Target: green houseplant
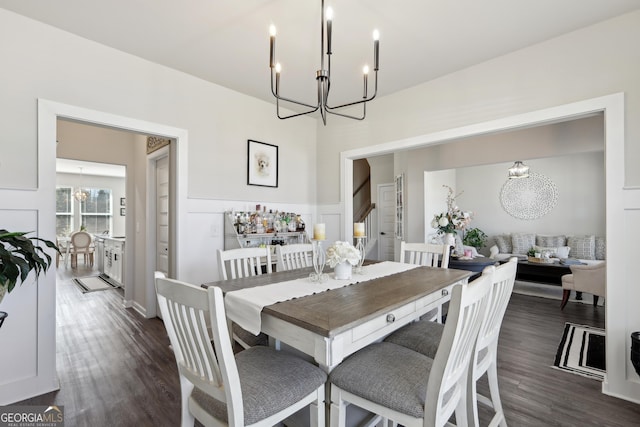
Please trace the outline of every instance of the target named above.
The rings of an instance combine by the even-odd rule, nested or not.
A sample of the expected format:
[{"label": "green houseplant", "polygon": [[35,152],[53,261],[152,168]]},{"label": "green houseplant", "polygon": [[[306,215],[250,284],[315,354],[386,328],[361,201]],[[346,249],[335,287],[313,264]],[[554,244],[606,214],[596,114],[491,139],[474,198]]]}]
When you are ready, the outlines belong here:
[{"label": "green houseplant", "polygon": [[51,266],[52,262],[52,258],[37,242],[41,242],[48,247],[54,249],[60,254],[59,248],[53,242],[36,237],[25,237],[31,232],[10,232],[0,228],[0,302],[6,293],[12,291],[17,283],[23,283],[31,271],[34,271],[37,277]]},{"label": "green houseplant", "polygon": [[483,231],[478,228],[470,228],[465,234],[463,240],[463,244],[468,246],[472,246],[479,249],[485,245],[487,239],[487,235]]}]

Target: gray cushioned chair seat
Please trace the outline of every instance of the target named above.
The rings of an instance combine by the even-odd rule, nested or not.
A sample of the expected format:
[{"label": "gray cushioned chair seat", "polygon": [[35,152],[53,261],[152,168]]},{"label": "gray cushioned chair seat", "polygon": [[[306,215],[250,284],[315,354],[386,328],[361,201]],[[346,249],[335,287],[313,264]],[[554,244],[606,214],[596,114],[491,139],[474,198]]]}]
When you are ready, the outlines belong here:
[{"label": "gray cushioned chair seat", "polygon": [[330,382],[346,391],[405,414],[419,418],[424,416],[424,408],[428,378],[433,364],[433,360],[412,350],[387,342],[381,342],[364,348],[346,359],[330,373]]},{"label": "gray cushioned chair seat", "polygon": [[232,330],[235,335],[244,342],[251,347],[260,345],[261,346],[268,346],[268,336],[263,333],[259,333],[257,336],[246,330],[241,327],[234,322],[232,325]]},{"label": "gray cushioned chair seat", "polygon": [[410,349],[418,352],[431,358],[435,358],[444,329],[444,324],[424,320],[411,323],[401,328],[387,337],[384,341],[393,343]]},{"label": "gray cushioned chair seat", "polygon": [[[290,406],[309,394],[326,382],[327,376],[321,369],[299,358],[283,352],[275,350],[269,347],[258,346],[242,351],[235,356],[241,385],[245,425],[252,424],[268,417]],[[226,404],[213,398],[196,387],[190,396],[195,402],[217,419],[228,421]]]}]

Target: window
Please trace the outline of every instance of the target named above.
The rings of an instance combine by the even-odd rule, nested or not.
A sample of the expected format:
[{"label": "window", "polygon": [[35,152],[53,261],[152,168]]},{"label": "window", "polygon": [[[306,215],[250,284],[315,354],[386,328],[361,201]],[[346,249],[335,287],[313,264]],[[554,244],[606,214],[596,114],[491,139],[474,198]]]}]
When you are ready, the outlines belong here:
[{"label": "window", "polygon": [[73,216],[72,189],[71,187],[57,187],[56,192],[56,235],[61,236],[68,236],[73,228],[72,225]]},{"label": "window", "polygon": [[100,234],[107,230],[111,230],[112,210],[112,194],[110,189],[90,188],[85,188],[81,189],[89,195],[86,200],[80,203],[81,226],[85,228],[87,232],[92,233]]}]

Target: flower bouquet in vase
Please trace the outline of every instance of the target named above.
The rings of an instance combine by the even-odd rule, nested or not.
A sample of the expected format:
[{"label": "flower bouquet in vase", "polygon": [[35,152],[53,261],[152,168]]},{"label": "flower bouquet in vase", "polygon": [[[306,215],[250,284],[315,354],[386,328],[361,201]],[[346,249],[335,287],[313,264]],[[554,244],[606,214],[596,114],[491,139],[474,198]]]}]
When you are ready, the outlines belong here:
[{"label": "flower bouquet in vase", "polygon": [[453,189],[448,186],[444,185],[442,186],[448,188],[447,203],[447,211],[435,215],[431,223],[431,227],[437,230],[438,234],[443,236],[443,243],[451,246],[455,246],[455,236],[458,230],[463,230],[470,224],[473,214],[471,211],[463,211],[455,204],[455,199],[460,196],[462,192],[457,195],[453,196]]},{"label": "flower bouquet in vase", "polygon": [[358,265],[360,258],[360,253],[353,245],[348,242],[341,241],[337,241],[326,249],[326,261],[332,269],[334,267],[335,277],[338,280],[346,280],[351,279],[353,265],[354,266]]}]

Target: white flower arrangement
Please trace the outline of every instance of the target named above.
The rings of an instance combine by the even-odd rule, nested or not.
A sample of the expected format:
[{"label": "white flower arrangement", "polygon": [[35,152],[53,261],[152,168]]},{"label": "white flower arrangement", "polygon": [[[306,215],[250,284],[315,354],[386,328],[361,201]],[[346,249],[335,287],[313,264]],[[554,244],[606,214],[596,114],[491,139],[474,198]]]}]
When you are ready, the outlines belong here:
[{"label": "white flower arrangement", "polygon": [[330,267],[333,268],[337,265],[345,261],[355,267],[360,261],[360,253],[353,245],[347,242],[337,241],[326,249],[326,259]]},{"label": "white flower arrangement", "polygon": [[456,230],[463,230],[468,226],[474,213],[462,211],[455,203],[455,199],[462,194],[462,192],[455,196],[453,194],[453,190],[450,186],[443,185],[443,187],[448,188],[447,205],[447,211],[439,214],[435,215],[431,223],[432,228],[437,229],[439,234],[444,234],[449,233],[456,234]]}]

